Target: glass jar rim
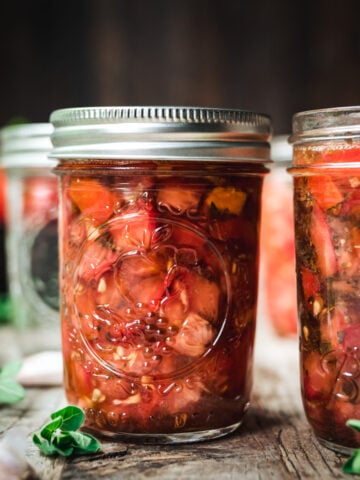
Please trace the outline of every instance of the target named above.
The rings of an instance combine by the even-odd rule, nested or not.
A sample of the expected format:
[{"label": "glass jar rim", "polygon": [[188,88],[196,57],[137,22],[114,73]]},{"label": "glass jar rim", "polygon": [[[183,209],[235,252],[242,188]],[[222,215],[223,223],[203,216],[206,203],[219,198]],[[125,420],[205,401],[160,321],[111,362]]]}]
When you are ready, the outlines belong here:
[{"label": "glass jar rim", "polygon": [[57,110],[50,115],[50,121],[54,127],[52,138],[53,147],[50,157],[62,160],[93,158],[100,159],[148,159],[207,160],[232,160],[263,161],[269,159],[269,144],[272,129],[270,115],[244,110],[200,107],[170,106],[100,106],[98,107],[82,107]]},{"label": "glass jar rim", "polygon": [[1,157],[0,164],[5,168],[36,167],[53,167],[54,161],[49,159],[48,155],[52,148],[51,137],[53,130],[51,123],[42,122],[44,123],[25,123],[13,125],[7,125],[0,130]]},{"label": "glass jar rim", "polygon": [[292,124],[292,134],[289,139],[290,143],[294,144],[317,140],[328,140],[332,138],[349,138],[360,137],[360,106],[347,106],[343,107],[336,107],[310,110],[299,112],[293,115]]}]

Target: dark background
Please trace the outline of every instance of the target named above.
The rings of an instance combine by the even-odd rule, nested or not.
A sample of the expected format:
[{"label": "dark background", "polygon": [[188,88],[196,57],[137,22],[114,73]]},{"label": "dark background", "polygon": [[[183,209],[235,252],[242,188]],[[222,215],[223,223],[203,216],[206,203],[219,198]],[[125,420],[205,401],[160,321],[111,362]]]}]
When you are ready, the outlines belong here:
[{"label": "dark background", "polygon": [[272,115],[275,134],[288,133],[291,128],[291,117],[296,111],[317,108],[360,104],[360,0],[218,0],[71,0],[0,0],[0,127],[19,116],[29,121],[47,121],[51,110],[64,107],[99,105],[191,105],[240,108],[264,112]]}]

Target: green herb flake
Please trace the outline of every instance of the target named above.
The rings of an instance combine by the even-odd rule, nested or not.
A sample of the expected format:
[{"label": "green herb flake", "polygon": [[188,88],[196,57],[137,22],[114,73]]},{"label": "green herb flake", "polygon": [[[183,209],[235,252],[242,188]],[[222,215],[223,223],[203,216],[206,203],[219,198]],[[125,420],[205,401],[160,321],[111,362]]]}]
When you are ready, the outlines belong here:
[{"label": "green herb flake", "polygon": [[84,412],[78,407],[70,405],[55,412],[50,415],[51,421],[42,427],[40,431],[34,433],[32,438],[35,445],[47,456],[54,456],[59,455],[64,456],[89,454],[98,452],[102,447],[96,438],[88,434],[78,431],[84,421],[85,417]]},{"label": "green herb flake", "polygon": [[22,363],[20,360],[17,360],[6,363],[0,370],[0,404],[13,404],[18,402],[22,400],[25,395],[25,391],[23,387],[17,382],[15,378],[21,367]]}]

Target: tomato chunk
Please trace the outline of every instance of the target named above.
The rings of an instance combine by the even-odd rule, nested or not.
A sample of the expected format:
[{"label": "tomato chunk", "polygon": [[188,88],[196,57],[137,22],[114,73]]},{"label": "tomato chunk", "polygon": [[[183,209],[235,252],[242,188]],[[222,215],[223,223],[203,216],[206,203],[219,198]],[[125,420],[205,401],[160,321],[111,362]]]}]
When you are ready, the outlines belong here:
[{"label": "tomato chunk", "polygon": [[315,202],[313,208],[310,229],[310,235],[316,251],[318,262],[318,266],[321,273],[325,278],[334,275],[338,269],[336,256],[330,230],[323,212]]},{"label": "tomato chunk", "polygon": [[331,176],[327,175],[323,175],[319,177],[317,176],[309,176],[308,180],[308,184],[310,191],[316,200],[321,209],[326,210],[330,208],[335,206],[343,201],[344,197],[336,184],[333,180]]},{"label": "tomato chunk", "polygon": [[72,180],[69,189],[69,196],[74,203],[84,215],[93,219],[99,223],[103,222],[110,218],[113,213],[113,209],[115,201],[115,198],[111,192],[103,185],[95,179],[79,178]]}]

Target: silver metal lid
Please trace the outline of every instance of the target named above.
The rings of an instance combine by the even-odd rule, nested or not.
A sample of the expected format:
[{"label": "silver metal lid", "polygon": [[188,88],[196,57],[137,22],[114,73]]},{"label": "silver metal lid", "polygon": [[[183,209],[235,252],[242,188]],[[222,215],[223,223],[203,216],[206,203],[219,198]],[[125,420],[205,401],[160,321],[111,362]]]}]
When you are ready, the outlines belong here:
[{"label": "silver metal lid", "polygon": [[49,123],[30,123],[26,124],[11,125],[4,127],[0,130],[1,158],[1,163],[4,168],[35,167],[53,167],[54,161],[49,159],[48,155],[52,147],[50,135],[53,131],[53,126]]},{"label": "silver metal lid", "polygon": [[290,138],[290,143],[299,143],[307,141],[322,140],[327,140],[333,137],[339,138],[360,137],[360,106],[349,106],[347,107],[341,107],[312,110],[297,113],[293,116],[292,129],[292,134]]},{"label": "silver metal lid", "polygon": [[53,147],[51,157],[61,159],[84,159],[88,158],[105,159],[171,159],[194,160],[214,160],[266,161],[269,157],[269,143],[271,136],[271,121],[268,115],[247,111],[226,109],[176,106],[132,106],[114,107],[92,107],[57,110],[51,114],[50,120],[54,127],[52,138]]}]

